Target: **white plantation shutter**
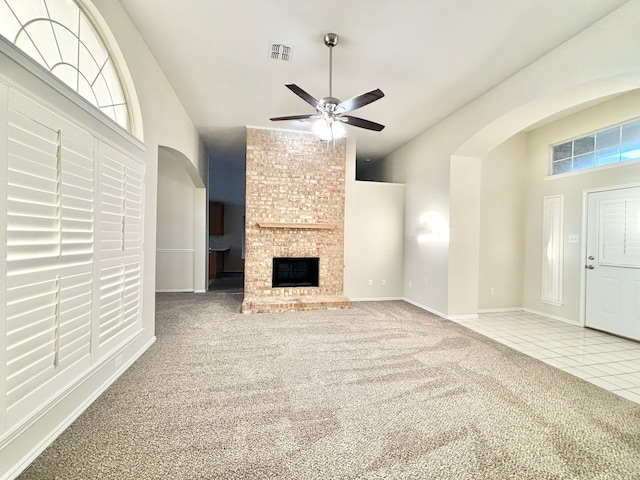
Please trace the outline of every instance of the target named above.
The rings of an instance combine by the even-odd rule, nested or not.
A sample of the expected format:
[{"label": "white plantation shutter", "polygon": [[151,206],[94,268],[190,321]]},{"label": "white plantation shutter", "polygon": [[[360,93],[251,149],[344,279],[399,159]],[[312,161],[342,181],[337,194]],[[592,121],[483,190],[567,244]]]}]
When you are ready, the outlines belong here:
[{"label": "white plantation shutter", "polygon": [[133,332],[141,328],[142,246],[142,207],[144,172],[142,164],[123,153],[103,143],[99,156],[100,178],[99,208],[100,216],[100,233],[99,298],[97,304],[99,315],[94,342],[96,354],[100,357],[107,353]]},{"label": "white plantation shutter", "polygon": [[60,388],[60,383],[77,376],[89,367],[92,302],[93,242],[94,218],[94,140],[91,135],[15,91],[10,90],[8,103],[6,199],[7,243],[6,270],[7,300],[6,353],[6,392],[7,426],[14,424],[30,414]]},{"label": "white plantation shutter", "polygon": [[599,239],[599,263],[603,265],[637,267],[640,263],[640,199],[623,198],[607,200],[600,202],[599,211],[599,231],[602,232]]},{"label": "white plantation shutter", "polygon": [[563,217],[564,213],[563,204],[563,195],[543,197],[543,225],[542,260],[542,290],[541,301],[555,305],[562,305],[563,275]]}]

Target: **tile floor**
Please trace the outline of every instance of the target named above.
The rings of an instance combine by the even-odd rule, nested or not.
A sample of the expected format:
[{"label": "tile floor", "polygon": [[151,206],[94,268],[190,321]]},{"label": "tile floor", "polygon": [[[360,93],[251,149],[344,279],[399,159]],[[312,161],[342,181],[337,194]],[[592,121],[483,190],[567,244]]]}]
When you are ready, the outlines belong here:
[{"label": "tile floor", "polygon": [[513,312],[483,313],[477,319],[459,320],[457,322],[475,331],[524,353],[640,404],[640,342],[636,342],[522,311]]}]

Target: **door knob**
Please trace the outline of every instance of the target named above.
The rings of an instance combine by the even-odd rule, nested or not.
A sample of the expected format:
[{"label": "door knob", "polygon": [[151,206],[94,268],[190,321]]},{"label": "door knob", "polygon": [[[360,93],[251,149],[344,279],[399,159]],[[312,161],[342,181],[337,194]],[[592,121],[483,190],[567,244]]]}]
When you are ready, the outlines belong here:
[{"label": "door knob", "polygon": [[595,269],[594,268],[594,265],[585,265],[585,268],[591,270]]},{"label": "door knob", "polygon": [[592,255],[590,255],[589,257],[588,255],[588,260],[592,260],[591,261],[595,259],[596,258]]}]

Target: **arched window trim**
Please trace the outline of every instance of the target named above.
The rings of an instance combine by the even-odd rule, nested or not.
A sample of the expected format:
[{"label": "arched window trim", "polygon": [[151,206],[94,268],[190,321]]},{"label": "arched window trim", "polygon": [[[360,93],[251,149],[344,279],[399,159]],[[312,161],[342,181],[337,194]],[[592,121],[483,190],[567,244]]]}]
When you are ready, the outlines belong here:
[{"label": "arched window trim", "polygon": [[[7,39],[0,35],[0,50],[68,98],[105,124],[122,133],[126,132],[143,141],[142,116],[134,83],[123,56],[114,37],[102,16],[95,6],[88,0],[73,0],[101,42],[108,55],[104,65],[99,65],[99,75],[106,64],[110,62],[118,79],[127,108],[128,123],[127,128],[121,125],[96,106],[76,89],[68,85],[53,72],[54,67],[64,65],[64,61],[50,66],[25,28],[36,21],[46,21],[39,18],[28,21],[21,25],[20,31],[30,39],[35,49],[43,60],[44,64],[14,44],[12,39]],[[49,23],[58,25],[70,31],[67,26],[50,19],[46,19]],[[77,70],[79,79],[82,75],[90,86],[90,82],[81,71]],[[75,70],[76,66],[70,65]]]}]

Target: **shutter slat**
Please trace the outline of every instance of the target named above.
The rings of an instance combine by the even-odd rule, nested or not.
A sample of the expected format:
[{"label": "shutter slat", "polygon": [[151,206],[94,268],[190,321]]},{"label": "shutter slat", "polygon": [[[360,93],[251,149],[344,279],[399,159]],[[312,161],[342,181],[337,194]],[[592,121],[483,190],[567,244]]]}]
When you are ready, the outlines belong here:
[{"label": "shutter slat", "polygon": [[9,201],[16,202],[31,203],[43,205],[55,205],[56,203],[57,196],[55,191],[46,191],[29,188],[23,185],[15,185],[9,184],[7,187],[7,197]]},{"label": "shutter slat", "polygon": [[46,192],[55,193],[57,190],[57,184],[55,179],[41,177],[31,174],[12,170],[7,171],[7,181],[9,185],[14,185],[33,190],[38,190]]},{"label": "shutter slat", "polygon": [[[25,377],[33,375],[33,371],[38,369],[37,365],[41,365],[41,361],[54,356],[55,342],[55,332],[53,328],[50,330],[39,334],[17,345],[8,352],[7,367],[7,379],[9,383],[16,377],[20,377],[16,381],[18,384],[24,382]],[[53,361],[50,365],[53,366]]]},{"label": "shutter slat", "polygon": [[54,353],[50,357],[44,358],[33,364],[29,370],[24,371],[21,375],[17,375],[12,382],[7,382],[7,403],[9,409],[46,382],[51,378],[55,371],[53,364]]}]

